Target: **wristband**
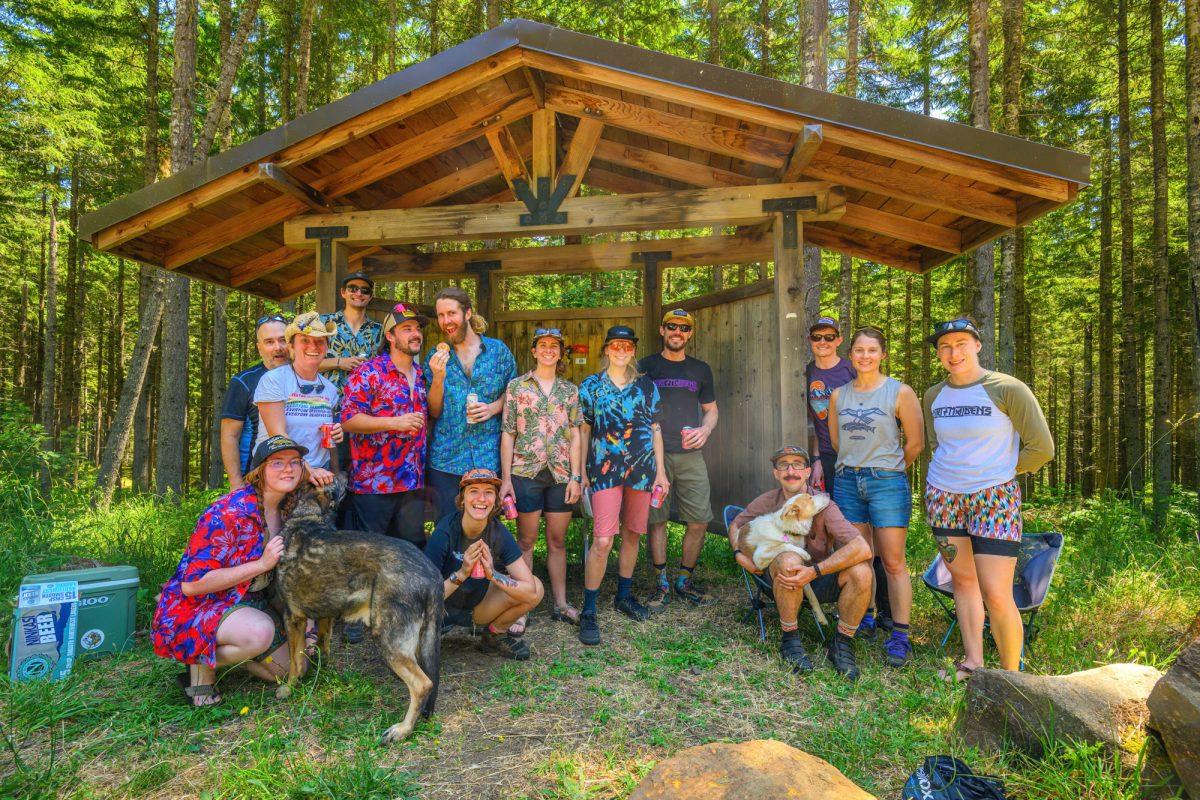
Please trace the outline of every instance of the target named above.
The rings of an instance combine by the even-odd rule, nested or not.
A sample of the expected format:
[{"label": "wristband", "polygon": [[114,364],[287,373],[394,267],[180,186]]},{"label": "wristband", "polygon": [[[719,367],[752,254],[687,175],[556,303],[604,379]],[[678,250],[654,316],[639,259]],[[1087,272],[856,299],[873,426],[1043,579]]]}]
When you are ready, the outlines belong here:
[{"label": "wristband", "polygon": [[459,586],[464,582],[465,578],[461,577],[459,572],[455,571],[449,578],[454,585]]},{"label": "wristband", "polygon": [[818,563],[813,563],[812,568],[816,574],[816,578],[819,579],[823,577],[823,573]]}]

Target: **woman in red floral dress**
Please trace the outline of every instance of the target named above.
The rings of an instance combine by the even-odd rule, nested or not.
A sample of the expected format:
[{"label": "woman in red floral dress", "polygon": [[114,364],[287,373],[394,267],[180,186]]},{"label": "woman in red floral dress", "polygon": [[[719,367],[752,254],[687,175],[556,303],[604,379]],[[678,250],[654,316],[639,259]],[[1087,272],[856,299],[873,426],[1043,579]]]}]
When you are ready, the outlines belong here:
[{"label": "woman in red floral dress", "polygon": [[284,436],[272,436],[257,447],[244,486],[217,500],[201,515],[175,573],[162,592],[152,625],[153,646],[157,655],[190,665],[185,692],[195,707],[219,704],[221,698],[214,689],[215,669],[220,666],[239,665],[258,677],[271,682],[286,674],[289,658],[284,627],[277,613],[267,603],[266,587],[284,548],[281,532],[280,502],[308,476],[302,457],[307,449]]}]

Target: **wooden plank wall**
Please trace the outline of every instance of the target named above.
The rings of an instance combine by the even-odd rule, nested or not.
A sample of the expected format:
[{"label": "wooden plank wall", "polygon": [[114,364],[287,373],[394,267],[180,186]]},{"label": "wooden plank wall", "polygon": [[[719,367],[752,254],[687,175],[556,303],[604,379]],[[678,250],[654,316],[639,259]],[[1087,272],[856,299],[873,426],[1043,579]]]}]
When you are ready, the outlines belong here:
[{"label": "wooden plank wall", "polygon": [[[498,321],[491,324],[486,335],[500,339],[508,345],[516,358],[519,374],[534,368],[531,350],[533,333],[537,328],[556,327],[562,331],[569,345],[586,345],[587,355],[572,353],[564,376],[577,385],[587,376],[600,370],[598,363],[606,331],[610,326],[620,324],[631,326],[640,335],[637,358],[658,350],[661,344],[656,332],[651,338],[642,334],[642,319],[633,317],[615,317],[607,319],[556,319],[554,310],[547,310],[547,318],[534,321]],[[578,358],[584,358],[584,364],[577,363]]]},{"label": "wooden plank wall", "polygon": [[714,511],[714,529],[722,529],[721,512],[726,504],[744,505],[774,484],[768,458],[780,445],[780,415],[778,409],[778,335],[773,313],[773,295],[765,294],[692,311],[697,323],[691,354],[709,363],[713,371],[717,401],[720,414],[718,426],[705,448],[711,486]]}]

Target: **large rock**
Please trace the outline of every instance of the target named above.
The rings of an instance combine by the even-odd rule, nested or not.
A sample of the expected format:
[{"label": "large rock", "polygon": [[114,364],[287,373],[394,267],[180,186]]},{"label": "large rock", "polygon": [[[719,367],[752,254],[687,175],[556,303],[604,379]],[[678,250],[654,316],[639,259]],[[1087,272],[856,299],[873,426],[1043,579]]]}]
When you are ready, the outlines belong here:
[{"label": "large rock", "polygon": [[1152,667],[1130,664],[1112,664],[1100,668],[1059,676],[1040,676],[1026,673],[984,669],[976,672],[968,682],[965,707],[958,718],[959,732],[966,742],[988,750],[1014,747],[1036,758],[1042,757],[1045,744],[1053,740],[1103,744],[1110,753],[1117,754],[1125,765],[1133,767],[1144,741],[1144,730],[1149,714],[1145,701],[1162,674]]},{"label": "large rock", "polygon": [[762,800],[769,798],[789,798],[793,800],[875,800],[874,796],[863,791],[826,761],[776,740],[756,740],[737,744],[715,743],[692,747],[658,764],[630,796],[630,800]]},{"label": "large rock", "polygon": [[1189,632],[1190,641],[1183,647],[1174,664],[1154,688],[1149,697],[1150,726],[1160,734],[1172,764],[1188,793],[1194,798],[1200,798],[1200,614]]}]

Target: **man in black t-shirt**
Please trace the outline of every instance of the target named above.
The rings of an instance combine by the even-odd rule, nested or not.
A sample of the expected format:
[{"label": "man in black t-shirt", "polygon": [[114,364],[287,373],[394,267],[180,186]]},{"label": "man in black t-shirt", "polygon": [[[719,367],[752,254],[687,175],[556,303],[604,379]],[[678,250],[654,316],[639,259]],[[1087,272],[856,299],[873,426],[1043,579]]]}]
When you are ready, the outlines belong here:
[{"label": "man in black t-shirt", "polygon": [[693,334],[696,322],[686,310],[674,309],[664,315],[660,329],[664,344],[661,353],[642,358],[637,367],[657,385],[661,400],[661,423],[665,452],[665,465],[671,488],[660,508],[651,508],[649,519],[649,546],[657,577],[656,587],[647,604],[652,612],[663,611],[670,599],[670,585],[666,571],[667,549],[666,527],[673,501],[678,515],[686,526],[681,555],[680,572],[674,585],[675,593],[695,605],[706,605],[714,601],[692,578],[712,515],[709,480],[702,449],[717,424],[718,414],[711,369],[707,363],[685,354],[685,349]]},{"label": "man in black t-shirt", "polygon": [[220,441],[222,461],[232,489],[242,488],[244,473],[248,468],[259,425],[258,409],[253,400],[259,380],[269,370],[289,363],[290,358],[285,333],[287,318],[280,314],[265,315],[257,320],[255,331],[256,346],[262,361],[234,375],[231,379],[225,394],[221,412]]}]

